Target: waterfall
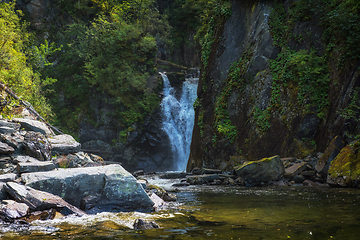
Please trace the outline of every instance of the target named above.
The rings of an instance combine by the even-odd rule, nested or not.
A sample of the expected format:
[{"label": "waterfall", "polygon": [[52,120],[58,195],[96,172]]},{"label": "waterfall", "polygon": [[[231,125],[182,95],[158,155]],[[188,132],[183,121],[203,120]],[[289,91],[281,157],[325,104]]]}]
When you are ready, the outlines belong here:
[{"label": "waterfall", "polygon": [[185,79],[184,83],[183,81],[181,96],[179,100],[175,97],[175,90],[171,85],[167,76],[165,73],[160,73],[163,79],[163,92],[164,96],[161,103],[163,118],[163,129],[169,136],[172,147],[172,151],[174,154],[174,158],[175,162],[173,170],[180,171],[185,171],[190,152],[190,147],[194,122],[195,113],[192,105],[197,97],[197,92],[198,78],[191,77]]}]

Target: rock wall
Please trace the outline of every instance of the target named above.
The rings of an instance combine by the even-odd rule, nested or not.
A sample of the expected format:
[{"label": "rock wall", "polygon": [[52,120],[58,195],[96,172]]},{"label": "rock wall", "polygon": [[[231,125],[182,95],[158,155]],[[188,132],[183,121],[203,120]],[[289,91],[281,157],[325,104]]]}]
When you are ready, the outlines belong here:
[{"label": "rock wall", "polygon": [[[319,22],[319,16],[312,16],[308,18],[297,18],[288,33],[293,37],[286,38],[286,42],[281,48],[277,43],[279,36],[274,36],[274,32],[271,28],[271,16],[275,3],[268,1],[231,1],[232,7],[232,15],[222,25],[218,25],[216,29],[218,33],[213,44],[207,66],[202,69],[198,92],[198,104],[196,110],[196,119],[187,170],[191,171],[194,167],[218,168],[222,169],[243,159],[254,160],[275,155],[283,157],[295,156],[300,158],[318,152],[323,152],[334,137],[338,136],[346,142],[353,140],[355,135],[359,133],[359,125],[357,121],[343,117],[339,112],[349,105],[356,86],[360,86],[359,69],[359,63],[351,62],[340,71],[336,65],[338,58],[336,54],[329,57],[326,63],[329,68],[329,88],[327,98],[328,104],[321,112],[317,106],[311,102],[311,96],[303,100],[311,109],[305,110],[304,104],[300,103],[297,96],[301,89],[297,82],[281,83],[280,87],[274,79],[274,69],[270,66],[286,48],[292,53],[298,53],[302,50],[309,53],[311,49],[316,49],[316,54],[321,57],[325,48],[322,38],[323,30]],[[289,15],[289,9],[296,5],[296,1],[284,1],[285,17],[284,22],[279,24],[281,28],[287,28],[286,23],[290,22]]]}]

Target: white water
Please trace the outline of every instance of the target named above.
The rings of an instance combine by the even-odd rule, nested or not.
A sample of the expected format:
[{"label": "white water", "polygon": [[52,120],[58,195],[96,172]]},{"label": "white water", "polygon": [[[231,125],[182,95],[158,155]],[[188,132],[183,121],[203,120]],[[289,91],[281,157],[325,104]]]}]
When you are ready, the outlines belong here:
[{"label": "white water", "polygon": [[164,97],[161,104],[163,117],[163,128],[168,135],[170,139],[172,147],[172,152],[174,153],[175,167],[173,170],[180,171],[185,171],[190,152],[190,147],[194,122],[195,113],[193,108],[193,104],[197,97],[197,92],[198,78],[186,78],[183,84],[181,96],[180,100],[177,100],[175,96],[175,89],[171,86],[168,78],[165,73],[160,73],[163,79],[163,89]]}]

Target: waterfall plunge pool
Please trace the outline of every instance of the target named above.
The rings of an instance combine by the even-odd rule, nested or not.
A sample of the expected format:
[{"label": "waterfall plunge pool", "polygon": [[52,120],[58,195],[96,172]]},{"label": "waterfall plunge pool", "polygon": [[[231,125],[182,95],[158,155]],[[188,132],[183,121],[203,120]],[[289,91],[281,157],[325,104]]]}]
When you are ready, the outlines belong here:
[{"label": "waterfall plunge pool", "polygon": [[[250,188],[244,187],[210,186],[203,185],[175,188],[171,186],[174,180],[159,179],[154,175],[147,178],[150,183],[159,185],[175,193],[178,197],[178,202],[169,209],[152,213],[140,213],[136,212],[124,213],[103,213],[86,217],[61,219],[49,221],[38,221],[23,229],[8,229],[1,227],[1,239],[155,239],[276,239],[342,239],[346,240],[359,239],[360,233],[360,189],[344,189],[301,187],[274,187]],[[136,218],[156,221],[162,228],[154,229],[138,231],[130,229]]]}]

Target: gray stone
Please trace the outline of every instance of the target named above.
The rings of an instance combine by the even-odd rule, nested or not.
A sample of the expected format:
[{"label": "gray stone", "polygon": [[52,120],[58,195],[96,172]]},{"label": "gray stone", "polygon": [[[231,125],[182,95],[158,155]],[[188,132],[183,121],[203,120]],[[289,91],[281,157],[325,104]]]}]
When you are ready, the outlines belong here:
[{"label": "gray stone", "polygon": [[297,175],[293,177],[292,180],[293,181],[296,183],[302,183],[306,180],[305,179],[303,175]]},{"label": "gray stone", "polygon": [[99,205],[105,204],[121,206],[121,207],[129,209],[138,209],[151,210],[154,203],[150,199],[142,187],[133,176],[118,164],[117,164],[98,167],[59,169],[48,172],[26,173],[21,175],[23,180],[27,185],[39,190],[48,192],[60,196],[66,201],[75,206],[80,207],[81,199],[91,195],[101,194],[101,198],[98,202]]},{"label": "gray stone", "polygon": [[51,150],[53,153],[62,154],[72,153],[79,152],[81,147],[81,144],[74,139],[71,135],[65,134],[61,134],[63,135],[58,135],[47,138],[51,145]]},{"label": "gray stone", "polygon": [[315,167],[315,170],[319,173],[324,176],[327,176],[329,167],[331,163],[336,157],[344,146],[344,143],[339,136],[335,136],[337,137],[334,137],[329,145],[323,154],[322,154]]},{"label": "gray stone", "polygon": [[26,155],[28,155],[32,157],[34,157],[41,161],[50,161],[51,159],[51,146],[45,136],[38,132],[32,132],[30,131],[25,134],[24,139],[24,146]]},{"label": "gray stone", "polygon": [[21,128],[26,129],[24,130],[38,132],[46,136],[48,136],[52,135],[52,133],[49,128],[45,123],[38,121],[29,119],[19,118],[14,118],[13,121],[21,124]]},{"label": "gray stone", "polygon": [[8,198],[9,196],[6,190],[5,191],[5,187],[6,183],[4,182],[0,182],[0,200],[3,200]]},{"label": "gray stone", "polygon": [[1,208],[0,213],[6,219],[15,219],[23,217],[27,215],[29,210],[29,208],[26,204],[22,203],[19,203],[12,200],[6,200],[2,202],[5,203]]},{"label": "gray stone", "polygon": [[26,162],[21,162],[17,164],[17,172],[20,173],[39,172],[50,171],[54,169],[55,169],[55,164],[51,161],[40,161],[36,160],[38,161]]},{"label": "gray stone", "polygon": [[0,126],[0,133],[3,134],[10,135],[16,132],[16,130],[12,128],[4,126]]},{"label": "gray stone", "polygon": [[203,184],[212,182],[219,179],[220,177],[219,175],[215,174],[205,174],[203,175],[187,176],[187,182],[190,182],[188,183],[196,185],[199,184]]},{"label": "gray stone", "polygon": [[237,176],[241,177],[241,178],[247,186],[255,186],[260,185],[263,183],[267,183],[271,181],[276,181],[280,179],[283,175],[285,171],[283,164],[279,156],[273,156],[275,157],[266,158],[256,161],[251,161],[240,166],[234,169]]},{"label": "gray stone", "polygon": [[136,230],[142,230],[149,229],[160,228],[160,227],[156,222],[152,221],[145,221],[141,219],[136,219],[138,220],[135,220],[133,227]]},{"label": "gray stone", "polygon": [[15,131],[19,131],[21,126],[19,123],[14,123],[3,120],[0,120],[0,127],[5,127],[14,129]]},{"label": "gray stone", "polygon": [[298,163],[293,165],[293,166],[286,168],[285,171],[284,177],[289,178],[291,178],[300,173],[307,167],[305,162],[301,162],[303,163]]},{"label": "gray stone", "polygon": [[5,182],[14,181],[17,177],[17,175],[13,173],[7,173],[9,174],[4,174],[0,175],[0,182]]},{"label": "gray stone", "polygon": [[18,156],[14,156],[13,161],[14,164],[16,164],[24,162],[35,162],[39,161],[35,158],[25,155],[16,155]]},{"label": "gray stone", "polygon": [[22,145],[24,141],[24,137],[16,133],[13,133],[11,136],[9,135],[2,134],[0,135],[1,141],[7,144],[16,149],[19,149]]},{"label": "gray stone", "polygon": [[10,154],[14,152],[15,150],[14,148],[5,143],[1,142],[0,143],[0,154]]},{"label": "gray stone", "polygon": [[63,215],[76,214],[79,216],[85,215],[85,213],[79,209],[71,205],[58,196],[56,196],[50,193],[36,190],[28,186],[21,185],[13,182],[8,182],[5,187],[7,192],[15,199],[20,202],[22,202],[29,206],[33,210],[45,210],[49,209],[54,208],[60,211]]},{"label": "gray stone", "polygon": [[154,207],[155,211],[158,211],[167,207],[167,203],[160,197],[157,194],[153,193],[150,196],[150,198],[154,204],[153,209]]}]

